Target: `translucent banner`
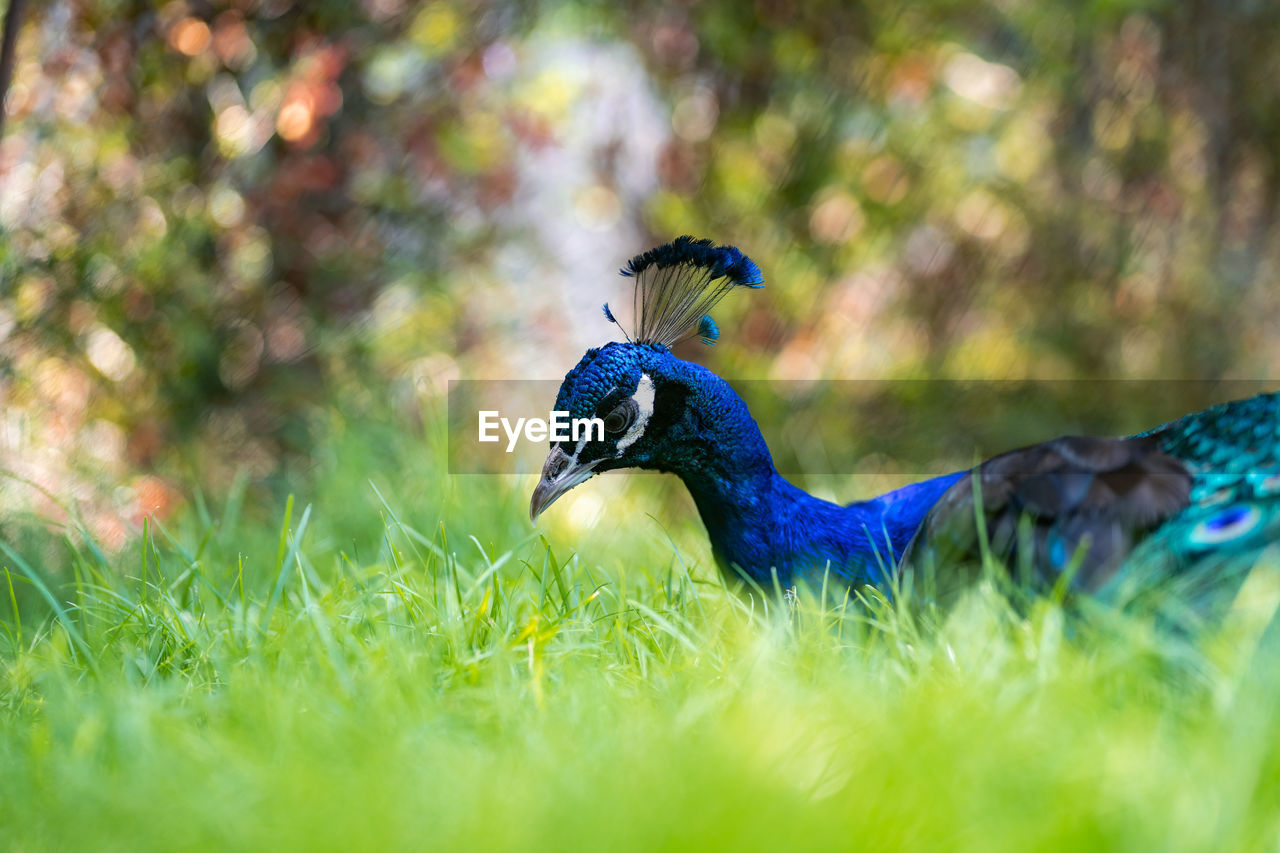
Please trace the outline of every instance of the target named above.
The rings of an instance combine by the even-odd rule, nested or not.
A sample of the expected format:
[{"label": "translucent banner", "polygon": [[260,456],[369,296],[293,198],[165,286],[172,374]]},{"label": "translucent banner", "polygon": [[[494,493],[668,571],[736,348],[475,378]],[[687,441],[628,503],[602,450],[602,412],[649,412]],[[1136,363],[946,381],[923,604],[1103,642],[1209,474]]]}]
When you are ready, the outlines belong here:
[{"label": "translucent banner", "polygon": [[[816,381],[730,380],[731,385],[747,404],[773,454],[775,465],[783,474],[844,475],[878,472],[888,468],[899,474],[927,476],[966,466],[1008,450],[1065,435],[1121,436],[1137,433],[1222,402],[1245,398],[1280,387],[1280,382],[1155,380],[1056,381],[854,380]],[[458,474],[537,473],[546,455],[551,435],[569,437],[576,425],[552,414],[559,381],[499,380],[458,380],[450,383],[448,401],[449,471]]]}]

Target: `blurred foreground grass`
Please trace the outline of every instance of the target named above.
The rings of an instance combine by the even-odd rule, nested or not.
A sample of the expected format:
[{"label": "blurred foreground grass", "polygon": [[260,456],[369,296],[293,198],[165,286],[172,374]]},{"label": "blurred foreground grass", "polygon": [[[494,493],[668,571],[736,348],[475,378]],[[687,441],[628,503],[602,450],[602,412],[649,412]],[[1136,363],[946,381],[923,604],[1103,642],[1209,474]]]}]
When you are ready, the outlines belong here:
[{"label": "blurred foreground grass", "polygon": [[575,535],[576,555],[528,530],[522,485],[495,478],[447,478],[431,467],[441,454],[417,453],[362,431],[318,462],[308,500],[291,501],[270,524],[231,497],[201,502],[169,531],[152,528],[123,554],[104,557],[72,529],[61,547],[67,570],[55,575],[34,538],[0,557],[0,846],[7,850],[350,849],[1071,849],[1275,849],[1280,828],[1280,655],[1258,625],[1236,620],[1214,635],[1192,639],[1158,631],[1147,617],[1065,610],[1048,600],[1010,604],[989,580],[946,611],[906,602],[836,606],[817,591],[783,607],[726,593],[707,564],[638,523]]}]

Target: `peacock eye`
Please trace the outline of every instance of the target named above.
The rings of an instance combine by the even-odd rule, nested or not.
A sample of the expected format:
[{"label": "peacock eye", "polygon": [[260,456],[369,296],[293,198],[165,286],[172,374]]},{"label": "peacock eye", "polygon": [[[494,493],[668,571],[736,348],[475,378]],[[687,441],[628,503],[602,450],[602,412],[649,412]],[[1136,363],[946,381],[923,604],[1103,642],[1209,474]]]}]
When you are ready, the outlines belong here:
[{"label": "peacock eye", "polygon": [[636,411],[636,405],[633,399],[623,401],[604,417],[604,429],[607,434],[621,434],[629,428],[635,419]]}]

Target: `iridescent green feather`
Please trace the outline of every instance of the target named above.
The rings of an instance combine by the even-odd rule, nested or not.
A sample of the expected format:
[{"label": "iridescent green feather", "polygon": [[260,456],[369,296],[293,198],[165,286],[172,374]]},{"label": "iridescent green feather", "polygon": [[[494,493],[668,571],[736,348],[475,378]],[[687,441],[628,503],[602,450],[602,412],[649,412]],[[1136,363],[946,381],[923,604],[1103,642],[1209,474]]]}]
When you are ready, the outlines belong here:
[{"label": "iridescent green feather", "polygon": [[1185,464],[1193,476],[1189,505],[1150,534],[1130,556],[1122,572],[1114,580],[1109,591],[1128,599],[1151,590],[1153,586],[1177,592],[1179,600],[1212,604],[1215,608],[1230,604],[1250,570],[1262,563],[1280,565],[1280,481],[1280,394],[1274,393],[1217,406],[1172,422],[1147,433],[1158,440],[1162,450]]}]

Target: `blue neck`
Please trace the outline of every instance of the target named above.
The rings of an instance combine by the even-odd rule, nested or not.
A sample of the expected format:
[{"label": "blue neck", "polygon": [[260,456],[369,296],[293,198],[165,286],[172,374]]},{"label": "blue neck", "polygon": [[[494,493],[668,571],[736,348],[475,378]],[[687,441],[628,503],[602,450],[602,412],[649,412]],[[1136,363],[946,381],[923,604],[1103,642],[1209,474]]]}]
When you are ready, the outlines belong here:
[{"label": "blue neck", "polygon": [[744,576],[766,588],[772,588],[772,569],[785,588],[800,578],[817,585],[828,567],[832,576],[854,584],[868,583],[883,587],[896,571],[897,562],[923,518],[936,501],[964,472],[959,472],[904,487],[871,500],[843,506],[814,497],[787,481],[771,467],[767,474],[746,480],[732,480],[714,476],[682,476],[706,527],[715,559],[722,569]]},{"label": "blue neck", "polygon": [[679,475],[693,497],[709,536],[715,558],[723,571],[743,576],[769,590],[773,585],[773,571],[784,588],[801,579],[820,585],[825,571],[852,584],[869,583],[883,587],[895,572],[898,559],[929,509],[963,471],[904,487],[871,500],[842,506],[814,497],[785,480],[774,467],[767,445],[741,399],[720,378],[696,368],[699,404],[690,411],[711,410],[718,416],[703,419],[691,414],[688,423],[676,425],[675,431],[686,435],[679,464],[655,466]]}]

